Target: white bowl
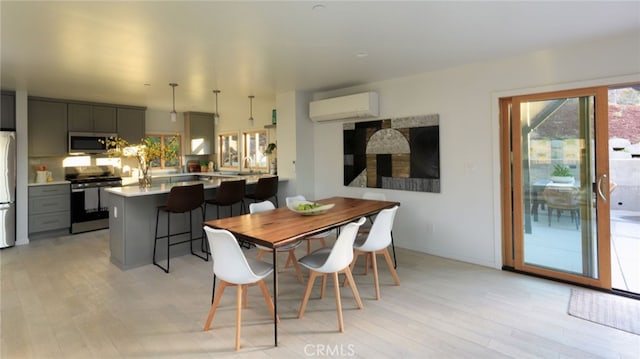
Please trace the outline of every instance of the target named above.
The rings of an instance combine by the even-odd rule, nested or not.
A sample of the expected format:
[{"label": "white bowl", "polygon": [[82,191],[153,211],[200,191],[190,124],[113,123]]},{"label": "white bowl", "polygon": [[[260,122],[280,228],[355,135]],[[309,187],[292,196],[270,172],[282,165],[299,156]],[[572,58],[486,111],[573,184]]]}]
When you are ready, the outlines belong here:
[{"label": "white bowl", "polygon": [[301,204],[312,204],[315,202],[305,201],[294,201],[289,203],[287,207],[292,211],[302,215],[317,215],[322,214],[334,207],[334,204],[326,204],[306,210],[297,210],[297,206]]}]

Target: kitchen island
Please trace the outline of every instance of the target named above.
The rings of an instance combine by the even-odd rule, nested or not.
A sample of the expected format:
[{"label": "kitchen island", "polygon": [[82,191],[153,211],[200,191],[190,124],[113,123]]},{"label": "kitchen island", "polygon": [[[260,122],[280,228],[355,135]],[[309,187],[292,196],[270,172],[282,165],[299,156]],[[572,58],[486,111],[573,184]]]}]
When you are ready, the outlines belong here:
[{"label": "kitchen island", "polygon": [[[215,175],[207,179],[168,183],[155,183],[149,188],[141,188],[137,185],[120,187],[113,187],[105,190],[108,194],[109,211],[110,261],[121,269],[125,270],[145,265],[152,263],[153,248],[156,224],[156,215],[157,207],[166,203],[168,195],[172,187],[202,183],[205,191],[205,199],[210,199],[215,197],[216,190],[222,181],[245,178],[247,182],[247,187],[251,188],[262,177],[269,177],[269,175],[227,176]],[[189,215],[171,214],[171,232],[175,233],[187,231],[189,226]],[[194,237],[201,237],[200,231],[202,224],[200,212],[195,211],[192,217],[194,232]],[[172,247],[171,252],[172,257],[180,256],[189,253],[189,242]],[[167,226],[167,214],[160,216],[158,226],[159,234],[165,234]],[[166,258],[166,242],[157,246],[157,258],[162,261]],[[188,234],[177,236],[172,241],[188,240]],[[228,208],[222,208],[220,216],[228,216]],[[240,205],[234,207],[233,214],[239,214]],[[210,210],[207,219],[211,219],[215,211]],[[199,245],[194,244],[194,250],[200,250]]]}]

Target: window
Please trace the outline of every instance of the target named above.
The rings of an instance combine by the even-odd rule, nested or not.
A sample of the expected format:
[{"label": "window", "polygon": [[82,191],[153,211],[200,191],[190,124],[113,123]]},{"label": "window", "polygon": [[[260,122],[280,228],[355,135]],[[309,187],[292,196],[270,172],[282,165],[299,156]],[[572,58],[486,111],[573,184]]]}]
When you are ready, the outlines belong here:
[{"label": "window", "polygon": [[243,153],[244,155],[242,164],[244,168],[251,169],[260,169],[267,170],[268,162],[268,158],[264,151],[266,150],[267,142],[267,130],[257,130],[259,131],[244,132],[243,137],[244,149]]},{"label": "window", "polygon": [[222,168],[233,168],[237,169],[239,165],[238,151],[239,147],[238,140],[238,133],[222,133],[218,135],[218,140],[219,166]]},{"label": "window", "polygon": [[152,134],[146,134],[152,143],[159,143],[163,149],[167,146],[171,146],[177,154],[176,158],[172,160],[166,161],[163,159],[156,159],[151,162],[151,168],[163,169],[170,168],[180,168],[181,166],[182,153],[181,152],[181,136],[173,134],[172,135]]}]

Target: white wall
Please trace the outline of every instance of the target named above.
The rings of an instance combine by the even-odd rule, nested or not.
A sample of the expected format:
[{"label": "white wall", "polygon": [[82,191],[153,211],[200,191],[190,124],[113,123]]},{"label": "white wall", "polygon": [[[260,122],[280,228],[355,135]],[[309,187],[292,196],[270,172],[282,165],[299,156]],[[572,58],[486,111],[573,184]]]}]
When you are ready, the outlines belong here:
[{"label": "white wall", "polygon": [[[640,34],[633,33],[562,49],[543,51],[493,62],[481,63],[363,85],[337,91],[314,94],[315,99],[370,90],[378,91],[380,98],[380,118],[387,118],[438,113],[440,118],[441,193],[429,193],[385,190],[387,198],[401,203],[394,227],[394,238],[397,246],[487,266],[500,267],[502,263],[500,248],[500,193],[497,94],[508,95],[530,92],[539,92],[587,84],[607,84],[629,74],[640,82]],[[315,167],[313,180],[316,199],[333,195],[360,196],[366,189],[345,187],[342,182],[342,121],[313,125],[314,152],[301,159],[304,152],[297,148],[298,161],[311,161]],[[309,123],[308,116],[296,118],[298,123]]]}]

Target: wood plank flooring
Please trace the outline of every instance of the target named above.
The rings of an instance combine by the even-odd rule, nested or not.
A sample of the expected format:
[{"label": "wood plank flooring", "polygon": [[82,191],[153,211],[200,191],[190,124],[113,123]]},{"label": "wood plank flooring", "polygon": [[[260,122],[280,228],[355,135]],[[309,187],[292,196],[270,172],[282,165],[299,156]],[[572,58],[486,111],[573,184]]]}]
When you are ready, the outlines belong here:
[{"label": "wood plank flooring", "polygon": [[[273,347],[273,325],[259,288],[250,286],[248,296],[249,308],[244,311],[240,353],[234,352],[235,314],[235,290],[225,294],[209,332],[201,331],[210,307],[211,285],[211,264],[190,255],[172,259],[170,275],[151,265],[123,272],[109,262],[108,231],[45,239],[0,251],[0,358],[192,358],[228,357],[269,358],[349,357],[364,358],[640,358],[640,336],[613,329],[569,316],[566,311],[572,286],[399,249],[397,253],[401,285],[396,287],[385,265],[380,266],[381,301],[374,300],[373,275],[363,276],[363,260],[353,272],[365,307],[358,311],[350,289],[342,288],[345,333],[339,333],[332,284],[329,280],[325,300],[319,300],[319,280],[313,292],[303,319],[296,319],[304,288],[297,280],[293,268],[281,272],[278,304],[281,321],[279,328],[279,347]],[[246,254],[253,257],[257,252],[253,248]],[[299,257],[307,247],[300,246]],[[270,277],[267,283],[271,292],[272,284]]]}]

